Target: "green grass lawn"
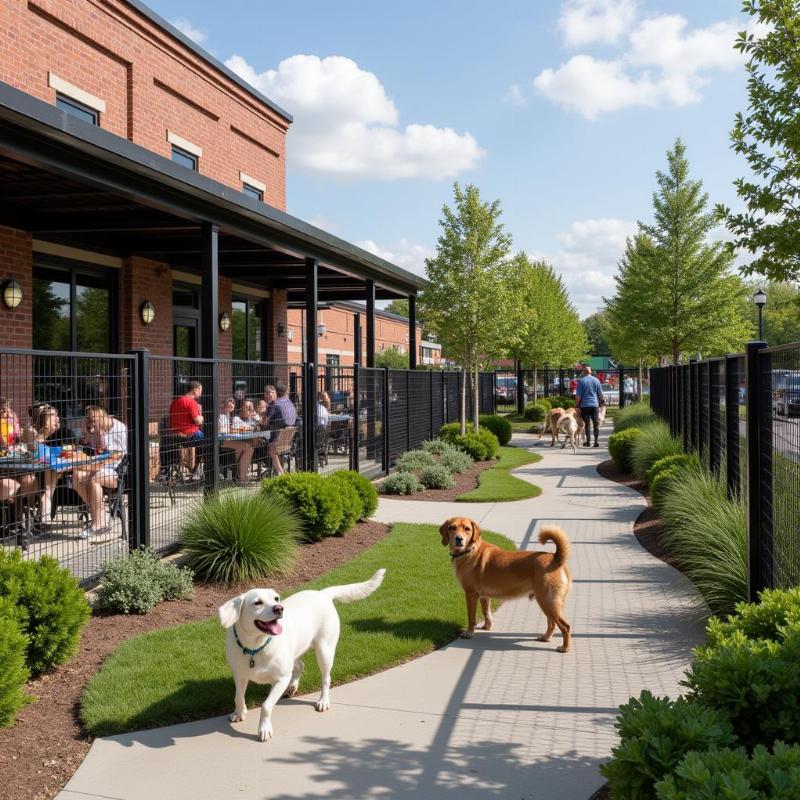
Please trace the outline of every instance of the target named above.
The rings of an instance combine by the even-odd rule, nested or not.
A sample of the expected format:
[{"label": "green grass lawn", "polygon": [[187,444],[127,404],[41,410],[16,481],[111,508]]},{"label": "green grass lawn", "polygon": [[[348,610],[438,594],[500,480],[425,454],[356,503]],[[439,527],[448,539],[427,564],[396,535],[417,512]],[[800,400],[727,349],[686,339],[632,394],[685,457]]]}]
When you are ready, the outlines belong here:
[{"label": "green grass lawn", "polygon": [[[435,525],[396,524],[387,538],[314,582],[299,586],[295,590],[366,581],[380,566],[388,569],[382,588],[365,600],[337,605],[343,627],[332,674],[334,685],[377,672],[429,652],[454,639],[467,622],[463,592],[452,576],[451,563]],[[206,622],[195,622],[140,635],[120,645],[90,681],[81,700],[80,717],[92,735],[105,735],[209,717],[233,710],[234,685],[225,655],[225,632],[215,618]],[[309,652],[299,691],[308,692],[320,687],[320,677],[314,654]],[[251,684],[247,697],[249,707],[262,703],[267,687]],[[483,532],[486,539],[508,550],[516,547],[502,535]]]},{"label": "green grass lawn", "polygon": [[507,446],[500,448],[500,457],[494,466],[479,475],[479,486],[475,489],[459,496],[456,500],[466,502],[499,502],[520,500],[535,497],[541,494],[541,489],[537,486],[514,476],[510,474],[510,470],[526,464],[536,463],[541,460],[542,456],[520,448]]},{"label": "green grass lawn", "polygon": [[515,413],[510,413],[505,415],[506,420],[510,422],[512,427],[512,432],[523,433],[539,433],[540,423],[532,423],[534,422],[524,420],[522,415]]}]

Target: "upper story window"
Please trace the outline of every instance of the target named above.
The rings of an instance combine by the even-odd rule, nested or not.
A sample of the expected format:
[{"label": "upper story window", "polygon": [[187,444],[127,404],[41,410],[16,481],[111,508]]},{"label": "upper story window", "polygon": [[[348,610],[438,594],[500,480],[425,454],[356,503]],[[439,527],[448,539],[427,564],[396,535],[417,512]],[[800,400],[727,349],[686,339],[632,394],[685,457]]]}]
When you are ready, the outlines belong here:
[{"label": "upper story window", "polygon": [[241,298],[234,298],[232,304],[231,322],[232,338],[232,355],[234,359],[249,360],[262,360],[264,355],[262,349],[262,331],[264,316],[264,301]]},{"label": "upper story window", "polygon": [[193,171],[198,171],[198,158],[194,155],[174,145],[173,144],[171,152],[171,160]]},{"label": "upper story window", "polygon": [[56,107],[75,117],[95,126],[99,126],[99,112],[86,106],[79,102],[57,93],[56,98]]},{"label": "upper story window", "polygon": [[106,112],[106,105],[105,101],[64,80],[51,72],[48,76],[48,86],[56,91],[56,107],[83,121],[96,126],[100,126],[100,114]]},{"label": "upper story window", "polygon": [[242,192],[247,195],[254,198],[259,201],[263,202],[266,186],[263,182],[245,173],[240,171],[239,175],[242,182]]},{"label": "upper story window", "polygon": [[193,171],[199,171],[199,160],[203,154],[202,148],[172,131],[167,130],[167,141],[171,146],[171,160]]}]

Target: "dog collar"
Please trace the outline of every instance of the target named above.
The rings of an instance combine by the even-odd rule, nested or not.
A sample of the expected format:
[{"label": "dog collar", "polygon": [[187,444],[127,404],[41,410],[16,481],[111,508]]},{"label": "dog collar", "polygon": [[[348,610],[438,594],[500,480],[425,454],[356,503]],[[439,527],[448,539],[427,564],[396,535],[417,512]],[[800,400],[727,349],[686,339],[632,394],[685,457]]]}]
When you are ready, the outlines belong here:
[{"label": "dog collar", "polygon": [[259,647],[255,649],[245,647],[240,641],[234,624],[233,629],[234,636],[237,644],[243,652],[246,655],[250,656],[249,667],[253,669],[255,665],[254,656],[261,652],[272,640],[271,636]]},{"label": "dog collar", "polygon": [[463,556],[468,555],[472,553],[474,548],[471,546],[466,549],[458,553],[451,553],[451,560],[455,560]]}]

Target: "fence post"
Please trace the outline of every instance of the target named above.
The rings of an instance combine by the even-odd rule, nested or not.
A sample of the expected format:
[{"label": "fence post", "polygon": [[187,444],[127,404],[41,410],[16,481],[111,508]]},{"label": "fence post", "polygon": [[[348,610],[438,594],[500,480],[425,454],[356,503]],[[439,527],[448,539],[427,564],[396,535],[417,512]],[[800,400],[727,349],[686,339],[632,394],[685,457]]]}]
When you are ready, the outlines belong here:
[{"label": "fence post", "polygon": [[384,369],[383,400],[384,407],[383,420],[383,470],[385,474],[388,474],[390,468],[389,437],[389,430],[390,426],[389,419],[390,415],[389,402],[390,398],[389,385],[389,369],[387,365]]},{"label": "fence post", "polygon": [[150,545],[149,487],[149,351],[143,348],[129,351],[135,357],[133,363],[133,426],[129,433],[129,448],[132,453],[130,491],[128,545],[130,550]]},{"label": "fence post", "polygon": [[739,475],[740,453],[740,424],[737,362],[739,357],[735,355],[726,355],[725,360],[726,431],[726,479],[729,498],[734,498],[739,494],[740,488]]},{"label": "fence post", "polygon": [[524,373],[522,367],[522,361],[518,359],[517,364],[516,393],[516,406],[517,414],[522,415],[524,412],[525,399],[524,394]]},{"label": "fence post", "polygon": [[620,367],[618,371],[618,402],[619,408],[623,408],[625,404],[624,385],[624,368]]},{"label": "fence post", "polygon": [[429,370],[429,424],[430,434],[429,438],[432,440],[434,437],[434,428],[433,415],[434,407],[433,370]]},{"label": "fence post", "polygon": [[406,393],[405,397],[406,401],[405,403],[406,407],[406,451],[411,450],[411,394],[410,377],[411,371],[406,369]]},{"label": "fence post", "polygon": [[722,459],[720,429],[721,424],[720,415],[720,391],[721,387],[720,374],[721,361],[709,362],[709,466],[714,475],[719,475]]},{"label": "fence post", "polygon": [[310,472],[318,472],[316,445],[316,365],[312,363],[307,363],[305,373],[303,391],[303,406],[304,470]]},{"label": "fence post", "polygon": [[[759,351],[767,346],[763,341],[747,342],[745,357],[747,448],[748,579],[748,600],[757,603],[759,591],[769,587],[764,550],[772,551],[771,489],[771,479],[764,483],[761,477],[769,475],[772,463],[762,464],[762,438],[771,421],[771,401],[770,392],[762,392]],[[764,412],[766,404],[770,409],[769,415]],[[761,422],[766,417],[767,426],[762,426]],[[765,541],[760,541],[763,532]]]},{"label": "fence post", "polygon": [[360,392],[360,365],[355,363],[353,369],[353,398],[352,437],[350,459],[350,469],[356,472],[360,472],[360,421],[361,417],[360,412],[361,405]]},{"label": "fence post", "polygon": [[708,451],[707,432],[703,423],[703,390],[704,384],[708,388],[709,374],[707,361],[702,361],[697,364],[697,408],[698,412],[697,417],[697,439],[699,456],[702,462]]}]

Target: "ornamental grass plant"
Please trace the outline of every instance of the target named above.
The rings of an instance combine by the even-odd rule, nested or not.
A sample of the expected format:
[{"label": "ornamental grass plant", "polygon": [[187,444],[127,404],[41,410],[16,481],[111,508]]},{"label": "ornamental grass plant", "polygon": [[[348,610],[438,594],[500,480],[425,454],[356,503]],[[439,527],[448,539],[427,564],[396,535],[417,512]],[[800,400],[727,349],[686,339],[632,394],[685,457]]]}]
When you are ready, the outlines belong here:
[{"label": "ornamental grass plant", "polygon": [[633,473],[640,479],[644,480],[647,476],[647,472],[657,461],[668,456],[677,456],[683,453],[682,442],[673,436],[667,424],[661,420],[655,420],[640,428],[641,434],[633,444],[630,453],[630,461]]},{"label": "ornamental grass plant", "polygon": [[615,410],[614,419],[614,433],[623,431],[630,428],[636,428],[641,427],[655,420],[656,416],[648,404],[641,402],[637,402]]},{"label": "ornamental grass plant", "polygon": [[188,564],[199,578],[213,582],[252,581],[276,574],[287,573],[293,566],[297,556],[297,545],[304,533],[301,519],[288,500],[276,494],[260,492],[243,495],[238,493],[219,494],[209,498],[194,510],[181,531],[181,542],[188,559]]}]

